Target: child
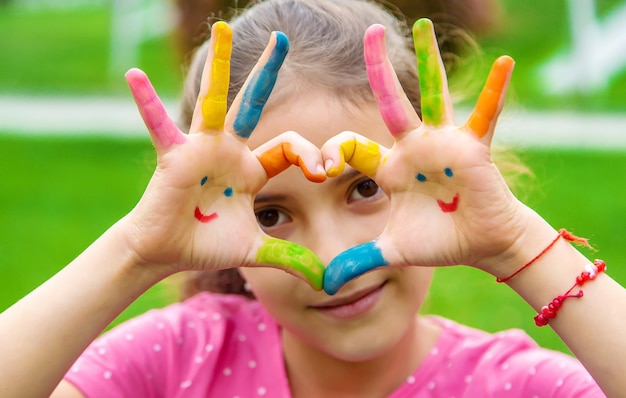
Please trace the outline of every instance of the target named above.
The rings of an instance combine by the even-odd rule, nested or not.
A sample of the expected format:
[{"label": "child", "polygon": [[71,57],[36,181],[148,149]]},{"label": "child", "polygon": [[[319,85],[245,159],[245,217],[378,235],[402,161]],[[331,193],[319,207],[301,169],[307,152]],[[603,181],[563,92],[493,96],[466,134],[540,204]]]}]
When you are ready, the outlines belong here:
[{"label": "child", "polygon": [[[422,89],[422,120],[417,115],[419,96],[414,60],[397,21],[374,5],[360,0],[271,0],[255,5],[233,21],[232,59],[229,26],[218,22],[189,72],[185,118],[191,134],[183,135],[166,116],[146,77],[138,70],[129,71],[127,79],[157,151],[157,170],[137,206],[57,275],[0,316],[0,391],[3,396],[47,396],[65,375],[53,397],[102,396],[337,397],[502,396],[604,396],[619,396],[626,387],[620,358],[626,351],[622,335],[626,292],[605,274],[602,262],[591,264],[567,242],[576,237],[557,231],[511,195],[490,157],[490,143],[513,64],[507,56],[497,61],[474,112],[464,127],[454,127],[445,78],[429,21],[420,20],[413,28]],[[540,312],[536,322],[552,326],[580,360],[539,348],[522,332],[510,331],[490,335],[441,318],[419,315],[435,266],[466,264],[485,270],[508,284]],[[141,293],[168,275],[185,270],[219,270],[237,267],[255,301],[236,294],[199,293],[184,302],[151,312],[121,325],[89,345],[109,322]],[[288,36],[292,47],[281,69],[288,42],[278,29]]]}]

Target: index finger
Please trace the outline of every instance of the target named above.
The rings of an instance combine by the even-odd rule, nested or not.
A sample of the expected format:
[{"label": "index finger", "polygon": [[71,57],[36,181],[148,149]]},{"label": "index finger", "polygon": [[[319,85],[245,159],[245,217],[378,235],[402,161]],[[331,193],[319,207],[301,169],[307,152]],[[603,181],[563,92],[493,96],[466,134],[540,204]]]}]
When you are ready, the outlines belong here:
[{"label": "index finger", "polygon": [[422,121],[426,124],[437,127],[454,123],[451,99],[449,94],[446,73],[440,54],[432,22],[426,18],[422,18],[415,22],[413,26],[413,37],[417,61],[418,73],[420,86],[422,110]]}]

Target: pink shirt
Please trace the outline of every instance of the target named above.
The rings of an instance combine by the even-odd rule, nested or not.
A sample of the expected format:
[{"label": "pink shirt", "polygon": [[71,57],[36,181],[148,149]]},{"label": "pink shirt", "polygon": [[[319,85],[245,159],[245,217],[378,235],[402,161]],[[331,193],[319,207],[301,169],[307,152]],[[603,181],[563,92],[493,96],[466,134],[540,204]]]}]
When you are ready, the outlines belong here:
[{"label": "pink shirt", "polygon": [[[259,303],[239,296],[201,293],[183,303],[174,304],[164,309],[150,311],[111,330],[91,345],[65,376],[66,380],[73,384],[88,397],[218,397],[222,398],[291,397],[284,367],[279,327]],[[443,327],[441,335],[425,361],[389,398],[412,397],[605,397],[595,383],[577,360],[564,354],[540,348],[522,331],[512,330],[491,334],[474,329],[437,317],[431,318]]]}]

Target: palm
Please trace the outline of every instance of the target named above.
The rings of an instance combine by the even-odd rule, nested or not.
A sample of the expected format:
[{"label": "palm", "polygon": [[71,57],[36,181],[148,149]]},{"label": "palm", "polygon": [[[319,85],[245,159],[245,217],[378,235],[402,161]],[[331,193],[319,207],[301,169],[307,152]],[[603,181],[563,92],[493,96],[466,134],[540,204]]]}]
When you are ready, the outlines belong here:
[{"label": "palm", "polygon": [[[288,48],[287,39],[282,34],[274,33],[270,43],[228,112],[226,101],[229,79],[232,32],[227,24],[219,22],[212,27],[211,46],[203,74],[199,97],[194,113],[189,135],[183,134],[170,119],[144,73],[138,70],[131,70],[126,76],[141,114],[150,132],[157,154],[157,168],[141,201],[128,217],[135,230],[130,239],[132,248],[142,260],[149,264],[160,264],[169,267],[171,271],[220,269],[243,266],[269,265],[283,269],[305,279],[315,288],[321,288],[321,279],[324,267],[313,253],[295,244],[271,238],[263,233],[259,227],[252,209],[253,197],[271,176],[283,170],[293,163],[300,165],[310,180],[319,180],[325,177],[309,172],[306,162],[315,165],[321,158],[310,159],[312,151],[301,142],[285,146],[280,136],[252,152],[247,145],[247,140],[259,119],[263,105],[267,101]],[[299,149],[309,154],[308,159],[302,160]]]},{"label": "palm", "polygon": [[[384,49],[384,29],[380,26],[372,26],[365,35],[365,57],[371,86],[382,116],[395,142],[390,150],[353,133],[335,137],[323,151],[341,165],[344,159],[354,167],[373,178],[390,197],[391,205],[390,218],[382,235],[375,241],[349,250],[336,257],[328,266],[324,282],[325,291],[333,293],[348,280],[383,265],[408,265],[437,266],[463,264],[479,266],[481,260],[506,250],[515,239],[504,232],[519,220],[519,209],[523,206],[513,197],[491,159],[490,145],[496,120],[500,111],[513,64],[511,58],[503,57],[496,62],[474,112],[464,126],[455,126],[445,73],[430,20],[420,20],[413,26],[422,98],[422,120],[418,117],[399,84]],[[333,148],[338,146],[340,155],[333,155]]]}]

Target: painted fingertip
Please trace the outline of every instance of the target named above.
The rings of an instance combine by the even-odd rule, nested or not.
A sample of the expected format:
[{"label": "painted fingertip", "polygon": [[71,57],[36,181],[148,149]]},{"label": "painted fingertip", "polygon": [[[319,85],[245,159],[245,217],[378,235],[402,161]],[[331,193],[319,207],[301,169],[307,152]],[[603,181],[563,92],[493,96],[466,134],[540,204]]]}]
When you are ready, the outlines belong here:
[{"label": "painted fingertip", "polygon": [[428,18],[419,18],[413,25],[413,29],[414,31],[427,32],[434,28],[433,27],[433,22]]},{"label": "painted fingertip", "polygon": [[330,295],[334,295],[340,288],[351,280],[365,273],[380,267],[388,265],[388,263],[383,257],[381,249],[376,246],[376,241],[372,241],[367,243],[353,247],[341,253],[330,262],[324,274],[323,285],[324,291]]},{"label": "painted fingertip", "polygon": [[305,279],[311,286],[314,290],[322,290],[323,284],[323,277],[325,270],[324,264],[321,261],[311,250],[297,244],[279,239],[268,237],[263,239],[263,243],[256,252],[256,263],[263,264],[278,265],[285,268],[287,272],[297,275]]},{"label": "painted fingertip", "polygon": [[286,34],[280,31],[274,31],[273,33],[276,39],[276,43],[269,61],[267,67],[267,68],[277,72],[282,65],[290,47],[290,43],[288,38]]}]

